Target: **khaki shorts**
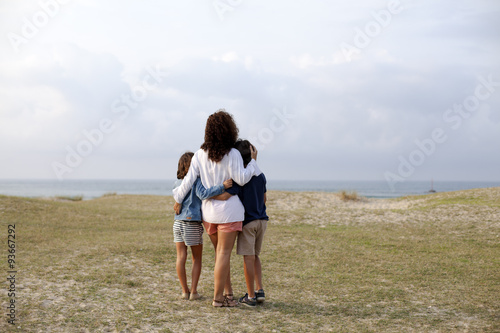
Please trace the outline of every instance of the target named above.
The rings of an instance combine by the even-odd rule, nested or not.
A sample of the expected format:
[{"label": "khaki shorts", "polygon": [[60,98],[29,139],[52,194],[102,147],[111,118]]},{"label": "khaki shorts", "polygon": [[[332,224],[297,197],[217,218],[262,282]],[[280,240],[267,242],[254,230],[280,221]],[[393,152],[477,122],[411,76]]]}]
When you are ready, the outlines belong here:
[{"label": "khaki shorts", "polygon": [[262,244],[264,237],[265,232],[267,228],[267,220],[255,220],[243,226],[242,231],[238,234],[237,251],[237,255],[260,255]]}]

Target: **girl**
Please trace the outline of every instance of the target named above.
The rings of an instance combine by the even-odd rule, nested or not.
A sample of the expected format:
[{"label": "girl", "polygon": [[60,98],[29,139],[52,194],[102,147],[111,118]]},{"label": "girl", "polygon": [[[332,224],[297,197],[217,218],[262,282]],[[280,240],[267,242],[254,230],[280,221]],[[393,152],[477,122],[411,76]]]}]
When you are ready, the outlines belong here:
[{"label": "girl", "polygon": [[[182,202],[182,207],[179,213],[175,215],[175,219],[173,227],[174,241],[176,244],[177,255],[176,268],[178,276],[182,289],[182,298],[188,300],[196,300],[201,298],[197,291],[197,286],[201,272],[202,262],[203,240],[203,229],[201,215],[201,201],[223,193],[225,189],[232,186],[232,179],[224,181],[222,184],[211,187],[207,191],[198,177]],[[187,152],[180,157],[178,165],[176,187],[178,187],[188,171],[194,154],[191,152]],[[187,257],[187,247],[191,246],[192,258],[192,280],[191,289],[188,289],[185,265]]]}]

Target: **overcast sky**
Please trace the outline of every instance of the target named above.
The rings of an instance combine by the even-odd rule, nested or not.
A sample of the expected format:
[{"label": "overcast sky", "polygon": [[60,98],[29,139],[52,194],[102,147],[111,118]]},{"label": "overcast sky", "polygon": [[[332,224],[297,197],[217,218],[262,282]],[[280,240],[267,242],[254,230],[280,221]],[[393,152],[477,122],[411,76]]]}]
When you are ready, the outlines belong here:
[{"label": "overcast sky", "polygon": [[184,151],[196,151],[203,141],[206,118],[221,107],[233,114],[240,130],[240,136],[251,140],[259,150],[258,163],[269,179],[386,180],[392,183],[409,180],[500,180],[500,4],[498,0],[305,1],[219,0],[186,1],[60,0],[20,1],[7,0],[0,2],[0,178],[93,179],[175,179],[178,158]]}]

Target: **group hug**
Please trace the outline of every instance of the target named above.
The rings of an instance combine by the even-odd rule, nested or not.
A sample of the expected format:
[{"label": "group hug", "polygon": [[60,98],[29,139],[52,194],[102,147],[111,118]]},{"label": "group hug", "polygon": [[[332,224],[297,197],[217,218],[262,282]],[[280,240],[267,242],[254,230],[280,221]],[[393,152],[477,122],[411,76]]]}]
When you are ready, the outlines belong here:
[{"label": "group hug", "polygon": [[[182,299],[195,300],[202,298],[197,289],[202,267],[203,239],[205,229],[215,249],[215,255],[213,307],[234,307],[240,304],[252,307],[265,301],[265,295],[262,279],[262,268],[260,254],[268,220],[266,212],[266,178],[257,165],[257,150],[249,141],[238,139],[239,131],[232,115],[221,109],[208,117],[205,130],[204,142],[198,151],[184,153],[179,159],[176,184],[173,190],[175,217],[173,233],[177,254],[176,268],[182,291]],[[246,294],[239,299],[234,296],[231,282],[230,269],[231,254],[236,240],[237,244],[236,254],[243,256],[244,272],[247,288]],[[185,265],[189,246],[191,248],[192,260],[191,286],[188,285]]]}]

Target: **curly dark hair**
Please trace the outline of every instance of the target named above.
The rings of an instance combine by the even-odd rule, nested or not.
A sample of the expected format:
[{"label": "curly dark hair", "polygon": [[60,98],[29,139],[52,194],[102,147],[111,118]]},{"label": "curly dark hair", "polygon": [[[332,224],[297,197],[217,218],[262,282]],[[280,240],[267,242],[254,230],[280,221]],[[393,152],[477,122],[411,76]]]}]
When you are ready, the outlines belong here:
[{"label": "curly dark hair", "polygon": [[188,172],[191,162],[192,158],[195,154],[191,152],[185,152],[180,158],[178,163],[177,178],[178,179],[183,179],[186,175]]},{"label": "curly dark hair", "polygon": [[232,115],[228,113],[222,108],[208,117],[206,125],[204,142],[201,146],[201,149],[208,153],[209,159],[215,162],[219,162],[233,147],[238,137],[239,131]]}]

